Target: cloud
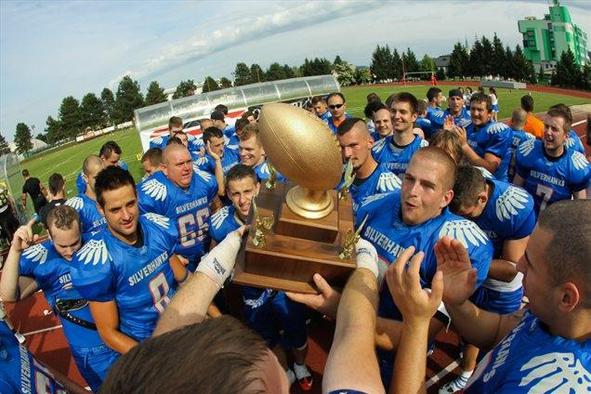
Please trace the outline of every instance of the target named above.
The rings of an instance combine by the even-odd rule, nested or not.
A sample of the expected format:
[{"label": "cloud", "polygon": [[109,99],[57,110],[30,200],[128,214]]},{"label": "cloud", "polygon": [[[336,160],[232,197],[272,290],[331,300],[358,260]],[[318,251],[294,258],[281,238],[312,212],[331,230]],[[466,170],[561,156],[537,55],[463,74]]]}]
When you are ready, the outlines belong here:
[{"label": "cloud", "polygon": [[283,7],[275,7],[269,12],[247,17],[235,18],[231,21],[227,21],[217,29],[207,33],[198,34],[183,41],[178,42],[163,49],[158,56],[150,58],[130,73],[136,78],[143,79],[198,60],[224,50],[257,40],[282,33],[301,29],[328,21],[333,21],[340,18],[369,11],[375,12],[376,8],[383,7],[386,3],[375,0],[363,2],[338,1],[333,3],[321,2],[307,2],[300,4]]}]

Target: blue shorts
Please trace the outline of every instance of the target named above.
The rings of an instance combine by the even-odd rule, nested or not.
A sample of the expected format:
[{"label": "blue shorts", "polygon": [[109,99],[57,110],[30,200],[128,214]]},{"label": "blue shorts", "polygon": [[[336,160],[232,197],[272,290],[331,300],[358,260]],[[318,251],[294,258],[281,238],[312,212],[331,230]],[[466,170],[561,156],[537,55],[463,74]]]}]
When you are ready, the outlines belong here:
[{"label": "blue shorts", "polygon": [[498,113],[499,111],[499,105],[497,104],[493,104],[492,107],[492,112],[494,112]]},{"label": "blue shorts", "polygon": [[107,375],[112,365],[118,358],[121,355],[105,345],[99,345],[94,347],[71,347],[71,351],[75,362],[80,372],[93,392],[98,393],[100,386]]},{"label": "blue shorts", "polygon": [[295,348],[299,348],[305,345],[307,340],[307,333],[305,308],[302,304],[291,301],[284,292],[267,289],[243,288],[244,305],[244,314],[247,325],[258,333],[266,342],[268,347],[271,349],[280,343],[285,349]]}]

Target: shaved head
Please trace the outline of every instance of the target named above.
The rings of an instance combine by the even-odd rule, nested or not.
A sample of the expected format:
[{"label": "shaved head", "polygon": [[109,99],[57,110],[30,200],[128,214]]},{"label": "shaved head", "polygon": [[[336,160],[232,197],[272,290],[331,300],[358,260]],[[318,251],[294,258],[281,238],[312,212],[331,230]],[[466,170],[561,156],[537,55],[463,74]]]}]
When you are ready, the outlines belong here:
[{"label": "shaved head", "polygon": [[451,156],[441,148],[433,146],[430,146],[419,149],[410,161],[431,160],[441,164],[444,170],[441,174],[438,174],[441,178],[444,188],[451,190],[454,186],[457,174],[457,165]]},{"label": "shaved head", "polygon": [[102,160],[99,156],[95,155],[90,155],[84,160],[83,165],[83,173],[88,176],[91,174],[95,174],[102,170],[104,166],[104,164]]},{"label": "shaved head", "polygon": [[163,150],[162,155],[162,162],[167,165],[170,161],[171,156],[175,153],[179,151],[189,151],[187,150],[189,149],[182,144],[174,143],[169,145]]}]

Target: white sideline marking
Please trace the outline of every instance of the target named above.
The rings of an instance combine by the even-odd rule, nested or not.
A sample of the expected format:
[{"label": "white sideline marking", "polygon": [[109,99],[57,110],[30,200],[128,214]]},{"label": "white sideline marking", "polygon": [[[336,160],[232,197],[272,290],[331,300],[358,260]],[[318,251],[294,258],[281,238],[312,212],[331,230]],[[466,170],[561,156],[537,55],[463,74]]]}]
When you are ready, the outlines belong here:
[{"label": "white sideline marking", "polygon": [[29,332],[21,334],[24,336],[28,336],[36,334],[53,330],[60,328],[62,328],[62,325],[57,325],[55,326],[46,328]]},{"label": "white sideline marking", "polygon": [[426,383],[426,389],[430,388],[431,386],[435,384],[448,374],[450,373],[461,364],[459,363],[460,359],[458,358],[443,369],[438,373],[430,378]]}]

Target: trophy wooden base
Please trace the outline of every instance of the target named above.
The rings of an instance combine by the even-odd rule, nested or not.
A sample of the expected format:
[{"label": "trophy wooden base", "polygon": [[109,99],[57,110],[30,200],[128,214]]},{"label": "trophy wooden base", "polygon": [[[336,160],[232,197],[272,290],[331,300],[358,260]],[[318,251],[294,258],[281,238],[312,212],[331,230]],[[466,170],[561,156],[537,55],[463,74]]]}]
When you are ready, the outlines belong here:
[{"label": "trophy wooden base", "polygon": [[336,191],[329,191],[336,207],[326,218],[316,219],[306,219],[292,212],[285,203],[285,195],[292,185],[278,184],[275,190],[262,190],[256,200],[259,217],[275,217],[274,227],[264,233],[264,245],[257,247],[253,242],[255,238],[255,218],[251,218],[251,229],[239,255],[233,280],[236,284],[306,293],[317,293],[313,280],[314,273],[319,273],[332,285],[343,286],[356,265],[354,259],[339,259],[346,231],[353,229],[351,204],[349,200],[338,201]]}]

